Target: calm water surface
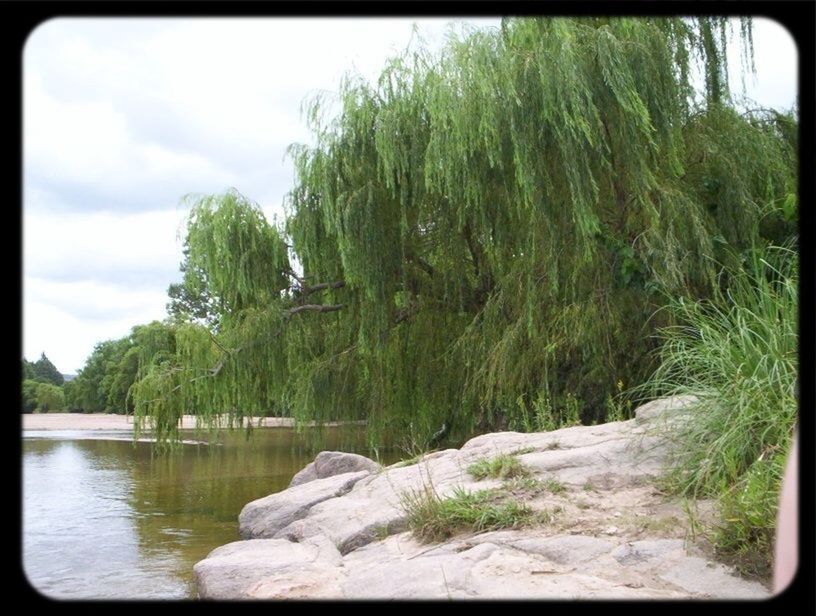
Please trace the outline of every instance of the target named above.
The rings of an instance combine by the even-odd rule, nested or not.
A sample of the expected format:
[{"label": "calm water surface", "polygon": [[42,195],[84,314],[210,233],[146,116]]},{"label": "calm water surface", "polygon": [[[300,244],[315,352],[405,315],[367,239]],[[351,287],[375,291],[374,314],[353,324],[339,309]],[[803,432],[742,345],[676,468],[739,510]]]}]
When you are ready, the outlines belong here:
[{"label": "calm water surface", "polygon": [[[243,433],[222,434],[212,444],[185,445],[176,453],[158,456],[150,443],[135,443],[122,433],[52,431],[44,432],[25,431],[23,443],[23,567],[32,586],[48,597],[62,599],[180,599],[196,597],[192,566],[216,547],[239,539],[237,518],[242,507],[250,501],[284,489],[297,471],[313,460],[316,450],[335,449],[373,455],[364,449],[359,433],[339,429],[329,431],[320,449],[311,449],[289,429],[256,429],[248,441]],[[398,454],[383,454],[381,461],[386,464],[398,460]],[[206,439],[191,433],[184,438]]]}]

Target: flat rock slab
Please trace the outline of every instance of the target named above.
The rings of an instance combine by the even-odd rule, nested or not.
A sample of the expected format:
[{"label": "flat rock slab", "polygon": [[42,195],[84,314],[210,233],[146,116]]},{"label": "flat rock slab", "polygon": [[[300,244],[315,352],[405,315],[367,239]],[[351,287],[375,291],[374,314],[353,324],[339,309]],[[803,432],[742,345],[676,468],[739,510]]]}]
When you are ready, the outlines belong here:
[{"label": "flat rock slab", "polygon": [[[525,531],[504,531],[500,534],[460,538],[435,547],[420,544],[406,531],[341,556],[332,543],[311,538],[299,544],[280,539],[236,542],[218,549],[194,568],[202,598],[235,598],[464,599],[648,599],[719,598],[763,599],[771,595],[762,585],[738,578],[728,568],[685,553],[675,542],[652,541],[633,547],[610,540],[568,536],[525,538]],[[642,553],[645,559],[633,558],[630,566],[616,564],[616,555]]]},{"label": "flat rock slab", "polygon": [[[477,436],[461,448],[429,453],[413,464],[399,464],[383,469],[332,451],[321,454],[292,487],[248,504],[239,516],[241,535],[252,539],[217,548],[194,568],[201,598],[236,599],[324,598],[341,599],[616,599],[763,599],[771,595],[762,584],[740,578],[732,569],[705,557],[703,550],[685,542],[681,506],[663,500],[650,485],[669,453],[651,427],[668,416],[677,418],[693,400],[687,397],[654,402],[636,411],[636,419],[597,426],[578,426],[535,435],[507,432]],[[408,530],[403,498],[429,489],[443,498],[458,489],[477,490],[501,486],[501,480],[476,481],[466,470],[471,463],[500,454],[516,454],[536,479],[560,482],[562,490],[519,495],[535,510],[557,511],[547,524],[453,537],[436,545],[419,543]],[[361,469],[324,477],[317,475],[350,468]]]},{"label": "flat rock slab", "polygon": [[418,464],[390,469],[386,471],[368,476],[358,481],[343,497],[318,503],[310,508],[308,515],[272,532],[264,529],[264,536],[272,536],[297,541],[318,535],[324,535],[333,541],[343,555],[385,536],[405,530],[407,523],[406,515],[401,503],[404,494],[422,490],[429,485],[443,498],[459,487],[468,489],[489,487],[485,482],[477,483],[465,473],[457,450],[450,449],[427,456]]},{"label": "flat rock slab", "polygon": [[684,590],[707,598],[722,599],[761,599],[768,598],[769,594],[765,587],[757,582],[735,578],[731,570],[721,564],[708,561],[702,558],[694,557],[679,558],[659,576],[664,580]]},{"label": "flat rock slab", "polygon": [[609,553],[618,545],[613,541],[595,537],[579,535],[562,536],[520,539],[512,543],[513,547],[528,553],[541,555],[549,561],[561,565],[576,565],[597,558],[603,554]]},{"label": "flat rock slab", "polygon": [[636,409],[635,414],[637,423],[654,422],[655,420],[664,421],[670,421],[682,418],[699,400],[695,395],[685,395],[683,396],[676,396],[655,400],[641,406]]}]

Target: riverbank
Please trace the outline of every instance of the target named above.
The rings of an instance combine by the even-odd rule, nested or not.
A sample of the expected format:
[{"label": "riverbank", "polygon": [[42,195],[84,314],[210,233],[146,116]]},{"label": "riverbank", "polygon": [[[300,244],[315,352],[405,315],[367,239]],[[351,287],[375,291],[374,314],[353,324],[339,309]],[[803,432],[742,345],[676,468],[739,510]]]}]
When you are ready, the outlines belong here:
[{"label": "riverbank", "polygon": [[[58,413],[45,413],[43,414],[22,414],[22,427],[24,431],[73,430],[97,430],[133,432],[133,416],[110,414],[80,414]],[[253,427],[266,428],[292,428],[295,424],[294,419],[277,417],[261,417],[251,419]],[[184,415],[180,427],[182,429],[196,429],[196,416],[190,415]],[[334,426],[341,424],[332,422],[325,425]]]}]

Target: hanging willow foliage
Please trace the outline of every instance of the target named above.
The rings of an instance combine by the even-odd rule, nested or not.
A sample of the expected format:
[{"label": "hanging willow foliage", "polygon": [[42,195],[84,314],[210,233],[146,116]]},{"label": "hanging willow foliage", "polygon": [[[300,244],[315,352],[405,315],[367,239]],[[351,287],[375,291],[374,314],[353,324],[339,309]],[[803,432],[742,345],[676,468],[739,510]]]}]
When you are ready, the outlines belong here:
[{"label": "hanging willow foliage", "polygon": [[[366,419],[373,443],[423,442],[446,420],[458,434],[511,425],[517,413],[578,400],[583,421],[604,419],[604,401],[619,380],[636,385],[654,368],[654,331],[665,323],[653,315],[668,294],[704,298],[716,289],[718,261],[749,248],[781,242],[795,233],[795,222],[787,213],[796,188],[795,122],[790,116],[762,111],[739,114],[730,103],[725,59],[726,19],[611,18],[506,18],[500,27],[453,36],[438,56],[417,47],[389,61],[376,84],[347,77],[339,94],[342,111],[327,123],[322,118],[325,102],[316,98],[307,109],[317,146],[291,146],[298,179],[290,195],[284,229],[270,227],[256,207],[234,192],[198,200],[192,208],[188,232],[189,262],[206,273],[211,292],[230,306],[216,336],[195,324],[180,330],[174,361],[149,365],[134,391],[138,415],[174,421],[185,410],[209,418],[221,413],[239,416],[273,410],[303,420]],[[705,101],[695,103],[690,75],[696,63],[705,74]],[[746,58],[752,58],[750,21],[744,19],[740,34]]]}]

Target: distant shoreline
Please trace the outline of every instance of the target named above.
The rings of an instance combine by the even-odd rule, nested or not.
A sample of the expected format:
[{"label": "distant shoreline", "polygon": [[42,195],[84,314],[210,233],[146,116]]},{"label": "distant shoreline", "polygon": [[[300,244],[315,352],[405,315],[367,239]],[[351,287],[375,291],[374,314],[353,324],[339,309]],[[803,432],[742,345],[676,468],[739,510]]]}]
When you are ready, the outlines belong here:
[{"label": "distant shoreline", "polygon": [[[44,413],[42,414],[22,414],[22,425],[23,431],[74,430],[99,430],[133,432],[133,416],[110,414],[80,414],[58,413]],[[292,428],[295,424],[294,419],[277,417],[261,417],[251,419],[253,427],[270,428]],[[196,417],[192,415],[185,415],[182,419],[180,429],[196,429]],[[342,424],[357,423],[362,425],[366,422],[327,422],[325,426],[337,426]]]}]

